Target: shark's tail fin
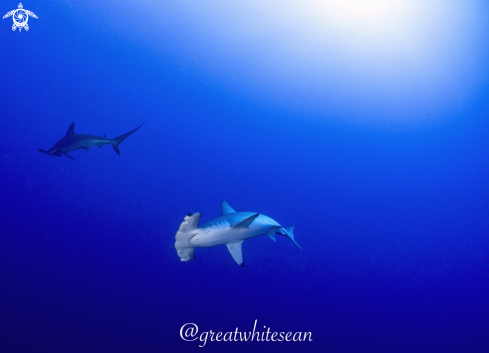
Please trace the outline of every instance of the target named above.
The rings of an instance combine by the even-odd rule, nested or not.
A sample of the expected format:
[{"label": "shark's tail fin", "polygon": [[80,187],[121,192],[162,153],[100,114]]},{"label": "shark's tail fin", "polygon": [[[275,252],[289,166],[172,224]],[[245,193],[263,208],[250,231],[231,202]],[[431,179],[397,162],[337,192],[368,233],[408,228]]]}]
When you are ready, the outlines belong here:
[{"label": "shark's tail fin", "polygon": [[288,237],[298,248],[302,250],[302,249],[296,241],[295,241],[293,233],[294,225],[292,225],[292,226],[286,229],[281,228],[285,231],[285,233],[284,235]]},{"label": "shark's tail fin", "polygon": [[118,155],[120,155],[119,146],[124,140],[138,130],[144,123],[142,124],[133,130],[117,137],[113,139],[112,147]]},{"label": "shark's tail fin", "polygon": [[190,244],[190,240],[196,233],[198,223],[202,214],[196,213],[193,214],[189,213],[184,219],[179,228],[176,234],[175,239],[175,247],[180,260],[184,262],[192,260],[194,257],[194,252],[195,246]]}]

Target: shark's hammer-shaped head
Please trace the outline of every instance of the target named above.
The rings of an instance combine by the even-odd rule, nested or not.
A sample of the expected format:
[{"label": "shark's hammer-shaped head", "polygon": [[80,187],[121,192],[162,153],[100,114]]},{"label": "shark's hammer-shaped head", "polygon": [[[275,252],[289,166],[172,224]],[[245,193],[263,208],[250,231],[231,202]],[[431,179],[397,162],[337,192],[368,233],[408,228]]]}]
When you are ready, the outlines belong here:
[{"label": "shark's hammer-shaped head", "polygon": [[63,153],[55,146],[53,146],[47,151],[46,151],[42,149],[38,149],[38,151],[49,155],[56,156],[62,156]]},{"label": "shark's hammer-shaped head", "polygon": [[186,215],[177,232],[175,238],[175,247],[178,255],[181,261],[185,262],[194,259],[194,252],[195,246],[190,243],[190,239],[194,236],[199,233],[199,229],[197,228],[199,220],[200,220],[201,214],[197,212],[198,213],[190,213]]}]

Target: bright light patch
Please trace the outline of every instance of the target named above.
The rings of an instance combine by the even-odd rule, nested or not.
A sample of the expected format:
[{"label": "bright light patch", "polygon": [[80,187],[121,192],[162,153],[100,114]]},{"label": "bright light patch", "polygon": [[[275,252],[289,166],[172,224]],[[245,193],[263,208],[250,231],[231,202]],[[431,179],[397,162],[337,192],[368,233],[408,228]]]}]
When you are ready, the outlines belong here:
[{"label": "bright light patch", "polygon": [[408,0],[373,0],[231,1],[227,0],[203,1],[197,0],[166,2],[143,0],[135,4],[128,2],[113,2],[107,10],[111,16],[103,16],[98,2],[97,10],[101,15],[94,25],[100,26],[101,20],[109,22],[111,29],[116,26],[128,36],[145,42],[165,60],[174,60],[177,65],[201,80],[219,85],[249,99],[315,118],[394,123],[416,122],[456,115],[473,96],[487,78],[488,68],[486,45],[481,42],[487,29],[487,7],[482,1]]},{"label": "bright light patch", "polygon": [[331,13],[340,21],[356,23],[364,20],[376,22],[383,21],[391,17],[400,13],[403,9],[404,4],[399,1],[377,0],[366,1],[364,0],[347,0],[345,1],[315,1],[313,6],[321,10],[326,13]]}]

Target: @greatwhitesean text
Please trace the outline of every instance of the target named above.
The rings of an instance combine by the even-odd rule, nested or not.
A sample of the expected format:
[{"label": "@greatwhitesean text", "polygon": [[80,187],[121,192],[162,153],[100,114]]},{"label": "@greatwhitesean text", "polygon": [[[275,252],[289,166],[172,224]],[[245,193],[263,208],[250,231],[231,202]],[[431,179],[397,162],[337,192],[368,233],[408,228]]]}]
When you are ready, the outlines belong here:
[{"label": "@greatwhitesean text", "polygon": [[234,331],[220,332],[216,332],[211,330],[198,332],[200,331],[196,323],[187,323],[182,326],[180,330],[180,337],[185,341],[196,341],[200,342],[199,347],[204,347],[208,341],[215,342],[243,342],[247,341],[266,342],[299,342],[312,341],[312,332],[274,332],[269,329],[271,328],[264,326],[264,331],[257,331],[257,320],[254,321],[253,331],[240,331],[238,327]]}]

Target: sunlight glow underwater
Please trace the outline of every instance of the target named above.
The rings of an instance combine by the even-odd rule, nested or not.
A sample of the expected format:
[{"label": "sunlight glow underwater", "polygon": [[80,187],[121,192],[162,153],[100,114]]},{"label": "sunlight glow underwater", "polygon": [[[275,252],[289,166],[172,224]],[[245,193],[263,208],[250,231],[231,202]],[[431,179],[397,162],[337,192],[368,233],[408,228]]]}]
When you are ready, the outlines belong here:
[{"label": "sunlight glow underwater", "polygon": [[[355,0],[253,1],[244,2],[217,0],[210,3],[193,0],[182,2],[161,3],[153,0],[143,0],[136,6],[129,3],[111,2],[106,11],[126,13],[121,21],[118,14],[112,14],[105,19],[111,27],[118,26],[122,33],[150,45],[153,51],[166,58],[171,57],[175,64],[202,80],[209,81],[257,102],[298,112],[303,117],[386,124],[399,124],[427,122],[432,119],[439,120],[458,115],[481,87],[487,76],[487,51],[482,43],[487,28],[482,1],[400,0]],[[138,25],[138,19],[146,13],[144,26]]]}]

